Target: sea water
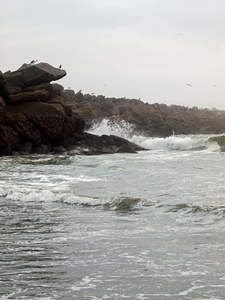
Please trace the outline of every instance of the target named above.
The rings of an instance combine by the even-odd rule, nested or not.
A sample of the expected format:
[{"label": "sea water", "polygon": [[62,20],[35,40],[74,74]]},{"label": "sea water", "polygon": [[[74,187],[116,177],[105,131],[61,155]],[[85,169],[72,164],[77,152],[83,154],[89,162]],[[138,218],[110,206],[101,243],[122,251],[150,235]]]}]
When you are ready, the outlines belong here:
[{"label": "sea water", "polygon": [[218,144],[209,140],[209,135],[183,136],[172,135],[167,138],[153,138],[136,135],[129,135],[129,124],[114,124],[104,121],[92,128],[91,132],[98,134],[105,133],[115,134],[126,137],[147,149],[136,154],[121,154],[94,156],[44,155],[0,157],[0,299],[141,299],[174,300],[172,299],[225,299],[225,253],[224,249],[225,219],[225,153],[221,152]]}]

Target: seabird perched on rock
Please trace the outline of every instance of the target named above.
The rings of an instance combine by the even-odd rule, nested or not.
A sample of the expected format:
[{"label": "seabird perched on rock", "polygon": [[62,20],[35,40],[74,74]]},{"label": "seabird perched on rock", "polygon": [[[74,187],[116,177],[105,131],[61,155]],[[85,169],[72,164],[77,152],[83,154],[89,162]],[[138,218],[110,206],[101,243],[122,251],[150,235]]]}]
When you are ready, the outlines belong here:
[{"label": "seabird perched on rock", "polygon": [[62,65],[60,63],[59,68],[62,68]]},{"label": "seabird perched on rock", "polygon": [[36,60],[33,60],[29,63],[32,64],[36,64],[34,63],[38,62],[37,58]]}]

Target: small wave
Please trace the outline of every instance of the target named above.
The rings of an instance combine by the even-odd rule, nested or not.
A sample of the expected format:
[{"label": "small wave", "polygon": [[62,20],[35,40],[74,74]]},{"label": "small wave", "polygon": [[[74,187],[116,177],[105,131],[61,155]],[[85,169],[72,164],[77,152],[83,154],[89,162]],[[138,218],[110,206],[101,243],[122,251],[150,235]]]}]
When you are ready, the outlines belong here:
[{"label": "small wave", "polygon": [[194,138],[187,136],[188,137],[169,136],[171,137],[163,138],[150,138],[142,142],[141,146],[147,149],[156,150],[189,150],[203,148],[206,148],[205,141],[193,139]]},{"label": "small wave", "polygon": [[195,223],[199,223],[210,224],[214,223],[224,218],[225,216],[225,206],[211,206],[203,205],[203,206],[191,204],[181,203],[177,204],[171,205],[159,205],[155,208],[159,208],[161,209],[166,213],[172,213],[177,214],[178,220],[178,222],[183,223],[189,222],[191,221]]},{"label": "small wave", "polygon": [[142,200],[140,198],[124,197],[103,198],[93,197],[77,196],[70,194],[64,194],[58,197],[58,201],[60,201],[69,204],[78,204],[86,206],[101,206],[105,208],[120,211],[128,211],[133,210],[137,208],[137,204]]},{"label": "small wave", "polygon": [[[220,150],[220,147],[216,141],[209,139],[211,138],[207,135],[198,135],[182,136],[178,136],[174,135],[169,137],[163,138],[145,138],[136,137],[136,142],[141,146],[147,149],[152,150],[175,150],[179,151],[192,150],[203,150],[216,151]],[[134,137],[133,142],[135,142],[135,138]]]}]

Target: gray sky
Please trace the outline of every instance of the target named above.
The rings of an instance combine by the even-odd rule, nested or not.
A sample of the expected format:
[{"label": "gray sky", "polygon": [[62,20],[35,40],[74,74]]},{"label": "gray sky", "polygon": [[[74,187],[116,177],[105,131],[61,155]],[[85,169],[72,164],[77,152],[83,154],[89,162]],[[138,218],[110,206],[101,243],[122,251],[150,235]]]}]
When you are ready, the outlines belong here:
[{"label": "gray sky", "polygon": [[209,108],[214,107],[225,110],[225,0],[38,0],[0,0],[1,21],[0,32],[1,47],[0,64],[1,72],[17,70],[23,63],[36,59],[40,62],[47,62],[57,67],[61,64],[67,72],[67,76],[58,82],[66,88],[70,87],[76,91],[81,89],[83,93],[101,94],[110,97],[123,97],[140,99],[145,102],[183,105],[190,107],[197,106],[203,108]]}]

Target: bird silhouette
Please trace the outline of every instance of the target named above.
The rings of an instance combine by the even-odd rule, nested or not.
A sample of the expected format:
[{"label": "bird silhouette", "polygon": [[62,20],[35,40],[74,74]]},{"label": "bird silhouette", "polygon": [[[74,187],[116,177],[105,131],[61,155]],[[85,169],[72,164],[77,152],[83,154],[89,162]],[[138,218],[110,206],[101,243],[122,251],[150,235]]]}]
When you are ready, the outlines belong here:
[{"label": "bird silhouette", "polygon": [[33,60],[29,63],[32,64],[36,64],[34,63],[38,62],[37,58],[36,60]]}]

